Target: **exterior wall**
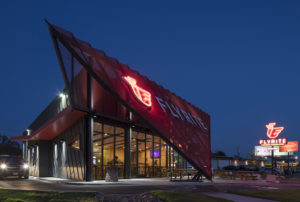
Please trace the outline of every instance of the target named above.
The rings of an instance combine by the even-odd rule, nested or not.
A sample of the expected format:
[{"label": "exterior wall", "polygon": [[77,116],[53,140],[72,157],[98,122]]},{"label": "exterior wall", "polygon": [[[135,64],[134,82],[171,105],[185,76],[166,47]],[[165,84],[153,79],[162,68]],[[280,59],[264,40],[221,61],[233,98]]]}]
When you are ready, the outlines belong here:
[{"label": "exterior wall", "polygon": [[[40,114],[33,122],[28,128],[31,132],[36,130],[56,115],[65,109],[70,104],[69,99],[68,97],[61,98],[59,95],[54,98],[54,99],[46,108],[43,112],[40,113]],[[30,134],[24,133],[25,135],[29,135]]]},{"label": "exterior wall", "polygon": [[27,161],[29,165],[29,174],[30,176],[34,176],[38,177],[39,175],[39,145],[38,147],[37,142],[30,142],[28,145],[27,150]]},{"label": "exterior wall", "polygon": [[52,145],[51,141],[39,141],[38,146],[38,159],[39,171],[38,176],[41,177],[47,177],[51,175],[51,171],[52,153],[53,152],[51,146]]},{"label": "exterior wall", "polygon": [[[27,161],[29,165],[29,175],[37,177],[55,177],[72,179],[77,180],[84,180],[85,178],[84,145],[85,119],[83,118],[75,123],[75,124],[54,139],[50,141],[34,141],[28,142],[28,147],[24,150],[27,154]],[[80,146],[80,150],[75,149],[71,146],[72,142],[79,135]]]},{"label": "exterior wall", "polygon": [[[85,120],[84,118],[75,123],[75,124],[60,135],[55,138],[52,142],[53,153],[52,162],[52,176],[55,177],[72,179],[77,180],[85,180],[85,157],[84,159],[85,151],[84,152],[85,145],[84,139],[85,133]],[[78,150],[73,147],[72,148],[72,144],[78,135],[79,137],[80,145],[80,149]]]}]

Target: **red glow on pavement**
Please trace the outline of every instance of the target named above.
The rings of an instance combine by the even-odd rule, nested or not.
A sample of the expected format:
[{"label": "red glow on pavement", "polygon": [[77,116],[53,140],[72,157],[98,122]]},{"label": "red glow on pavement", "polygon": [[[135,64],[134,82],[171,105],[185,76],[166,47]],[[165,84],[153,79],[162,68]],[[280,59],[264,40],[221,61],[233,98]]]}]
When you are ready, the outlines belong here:
[{"label": "red glow on pavement", "polygon": [[139,101],[143,104],[148,107],[151,107],[152,104],[151,99],[151,93],[143,89],[135,84],[137,83],[136,79],[133,78],[129,76],[122,77],[130,86],[134,94]]},{"label": "red glow on pavement", "polygon": [[274,138],[278,137],[278,136],[282,131],[284,128],[285,127],[273,127],[277,124],[275,123],[268,123],[270,124],[266,125],[267,129],[267,136],[270,138]]}]

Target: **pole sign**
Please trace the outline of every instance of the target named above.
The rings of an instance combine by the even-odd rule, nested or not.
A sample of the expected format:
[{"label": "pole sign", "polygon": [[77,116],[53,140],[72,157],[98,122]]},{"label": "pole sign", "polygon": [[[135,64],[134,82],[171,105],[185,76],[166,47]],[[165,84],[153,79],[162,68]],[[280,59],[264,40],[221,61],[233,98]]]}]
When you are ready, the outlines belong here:
[{"label": "pole sign", "polygon": [[[274,155],[275,157],[288,156],[288,152],[283,151],[285,152],[280,151],[280,147],[282,146],[255,146],[254,151],[255,156],[260,157],[268,157],[272,156],[272,151],[274,151]],[[292,151],[291,153],[290,151],[290,155],[293,155]]]},{"label": "pole sign", "polygon": [[277,138],[282,131],[283,131],[284,127],[275,127],[276,123],[274,122],[272,123],[268,123],[270,124],[266,125],[267,131],[267,136],[271,139],[260,139],[259,141],[259,145],[262,146],[279,146],[286,145],[288,141],[287,142],[287,138]]},{"label": "pole sign", "polygon": [[279,147],[279,151],[282,152],[298,152],[298,141],[289,141],[287,144]]}]

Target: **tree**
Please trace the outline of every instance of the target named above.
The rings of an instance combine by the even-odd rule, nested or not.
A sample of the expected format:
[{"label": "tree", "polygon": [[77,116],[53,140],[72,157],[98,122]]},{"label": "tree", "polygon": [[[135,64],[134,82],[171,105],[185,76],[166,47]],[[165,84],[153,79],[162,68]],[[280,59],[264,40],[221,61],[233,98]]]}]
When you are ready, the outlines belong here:
[{"label": "tree", "polygon": [[4,135],[0,135],[1,137],[1,144],[6,144],[8,140],[8,137]]},{"label": "tree", "polygon": [[10,140],[7,136],[3,135],[0,134],[0,155],[21,155],[22,153],[19,143],[15,141]]},{"label": "tree", "polygon": [[214,153],[213,154],[213,155],[218,156],[226,156],[226,153],[220,150],[219,150]]}]

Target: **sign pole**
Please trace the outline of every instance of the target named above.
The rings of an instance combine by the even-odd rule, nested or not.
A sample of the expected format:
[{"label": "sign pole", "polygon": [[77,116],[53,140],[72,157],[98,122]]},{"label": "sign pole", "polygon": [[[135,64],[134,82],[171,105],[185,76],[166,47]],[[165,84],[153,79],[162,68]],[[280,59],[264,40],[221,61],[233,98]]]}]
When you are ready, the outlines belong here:
[{"label": "sign pole", "polygon": [[289,151],[288,154],[288,176],[290,173],[290,160]]},{"label": "sign pole", "polygon": [[274,174],[274,148],[273,150],[274,146],[272,146],[272,160],[271,158],[272,166],[272,174]]}]

